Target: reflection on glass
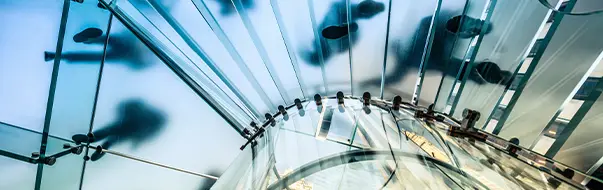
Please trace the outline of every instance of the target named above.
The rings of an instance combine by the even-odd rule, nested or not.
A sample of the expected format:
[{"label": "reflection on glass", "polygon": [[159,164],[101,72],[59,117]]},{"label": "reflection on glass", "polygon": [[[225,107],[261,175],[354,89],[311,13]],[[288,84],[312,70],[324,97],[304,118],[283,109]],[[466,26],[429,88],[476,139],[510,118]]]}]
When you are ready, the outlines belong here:
[{"label": "reflection on glass", "polygon": [[[599,36],[599,31],[603,30],[603,19],[600,15],[580,16],[565,15],[560,21],[557,29],[550,41],[532,75],[517,101],[513,110],[506,110],[511,112],[500,132],[500,136],[506,138],[517,137],[522,141],[522,145],[527,147],[531,145],[554,115],[565,105],[569,102],[588,76],[601,61],[603,46],[603,40]],[[572,10],[583,10],[603,6],[599,1],[578,1]]]},{"label": "reflection on glass", "polygon": [[[499,98],[503,94],[505,87],[511,80],[512,74],[526,57],[540,30],[550,13],[548,9],[541,5],[538,1],[524,0],[518,2],[496,1],[494,5],[494,9],[489,11],[490,17],[490,32],[484,35],[480,44],[475,45],[478,51],[473,54],[470,65],[467,67],[472,69],[470,71],[465,69],[462,83],[453,105],[454,117],[461,118],[462,109],[469,108],[484,113],[489,113],[494,109]],[[476,126],[482,126],[486,118],[477,122]]]}]

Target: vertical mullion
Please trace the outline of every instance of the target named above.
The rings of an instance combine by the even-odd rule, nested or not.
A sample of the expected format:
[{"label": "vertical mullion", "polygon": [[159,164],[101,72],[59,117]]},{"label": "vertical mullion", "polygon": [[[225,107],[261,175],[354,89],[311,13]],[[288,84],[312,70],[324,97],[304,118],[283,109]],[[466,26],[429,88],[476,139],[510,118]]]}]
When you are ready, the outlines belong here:
[{"label": "vertical mullion", "polygon": [[[45,158],[46,148],[48,140],[49,130],[53,107],[55,94],[59,72],[60,60],[62,54],[63,44],[70,5],[70,0],[64,0],[62,14],[60,23],[59,34],[57,39],[56,54],[53,65],[51,80],[46,108],[44,126],[42,134],[42,138],[40,148],[40,157],[41,159]],[[35,190],[40,190],[41,183],[44,165],[44,163],[38,163],[36,178],[35,183]]]},{"label": "vertical mullion", "polygon": [[380,93],[380,99],[383,99],[384,95],[385,82],[386,66],[387,59],[388,53],[389,40],[390,30],[391,14],[392,4],[392,0],[389,0],[388,15],[387,19],[386,34],[385,42],[384,55],[383,61],[381,74]]}]

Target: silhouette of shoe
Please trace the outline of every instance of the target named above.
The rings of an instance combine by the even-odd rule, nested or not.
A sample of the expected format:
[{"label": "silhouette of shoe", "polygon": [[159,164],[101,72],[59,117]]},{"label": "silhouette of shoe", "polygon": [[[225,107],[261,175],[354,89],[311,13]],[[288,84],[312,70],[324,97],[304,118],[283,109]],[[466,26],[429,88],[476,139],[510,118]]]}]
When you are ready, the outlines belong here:
[{"label": "silhouette of shoe", "polygon": [[352,23],[350,24],[349,25],[349,31],[348,28],[348,24],[344,24],[340,26],[329,26],[323,29],[322,32],[322,36],[327,39],[333,39],[331,40],[339,39],[346,36],[351,32],[355,32],[359,29],[357,23]]},{"label": "silhouette of shoe", "polygon": [[[446,30],[450,32],[455,34],[459,34],[459,37],[464,38],[470,38],[476,36],[480,34],[485,22],[483,20],[474,18],[464,15],[458,15],[448,20],[446,24]],[[491,24],[488,24],[484,34],[488,34],[492,29]],[[460,25],[462,21],[462,26]]]},{"label": "silhouette of shoe", "polygon": [[385,4],[381,2],[377,2],[372,0],[367,0],[360,2],[357,7],[358,13],[357,18],[366,18],[364,19],[370,18],[385,10]]},{"label": "silhouette of shoe", "polygon": [[54,60],[54,59],[56,55],[57,54],[45,51],[44,54],[44,60],[46,61],[50,61]]},{"label": "silhouette of shoe", "polygon": [[497,64],[490,62],[482,62],[478,64],[477,64],[475,68],[480,77],[486,81],[486,82],[494,84],[505,84],[510,81],[511,75],[512,75],[510,72],[501,70],[499,66]]},{"label": "silhouette of shoe", "polygon": [[103,31],[101,29],[97,28],[87,28],[73,36],[73,38],[74,42],[79,43],[86,42],[99,37],[103,34]]},{"label": "silhouette of shoe", "polygon": [[106,153],[102,151],[103,146],[98,146],[95,151],[91,156],[91,158],[90,156],[91,161],[96,161],[103,157]]},{"label": "silhouette of shoe", "polygon": [[72,136],[72,140],[77,144],[84,143],[89,141],[89,137],[87,135],[81,134],[77,134]]}]

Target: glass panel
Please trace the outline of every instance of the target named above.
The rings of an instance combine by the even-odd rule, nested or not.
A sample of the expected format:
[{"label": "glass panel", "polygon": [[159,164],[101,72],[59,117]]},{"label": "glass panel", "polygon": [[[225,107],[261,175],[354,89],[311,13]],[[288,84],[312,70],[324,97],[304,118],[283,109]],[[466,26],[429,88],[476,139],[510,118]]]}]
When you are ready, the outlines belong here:
[{"label": "glass panel", "polygon": [[[239,152],[237,148],[242,144],[244,139],[204,101],[186,85],[151,52],[141,43],[119,22],[114,22],[110,39],[115,35],[119,43],[127,43],[144,61],[147,68],[143,70],[133,70],[123,66],[125,64],[142,64],[131,59],[123,59],[107,60],[104,70],[94,122],[93,132],[97,141],[105,148],[176,167],[202,173],[215,170],[220,174],[235,157]],[[203,163],[198,159],[203,157]]]},{"label": "glass panel", "polygon": [[6,151],[20,155],[30,157],[33,152],[39,152],[42,137],[41,133],[36,132],[16,126],[3,123],[0,122],[0,150]]},{"label": "glass panel", "polygon": [[322,68],[317,54],[316,47],[314,27],[312,24],[311,19],[316,15],[310,15],[310,8],[314,9],[314,7],[309,7],[308,1],[290,0],[279,0],[270,2],[276,12],[280,13],[280,17],[275,18],[281,20],[282,25],[280,25],[283,34],[288,34],[284,36],[285,40],[290,43],[290,47],[288,51],[293,52],[298,63],[300,74],[303,76],[302,83],[305,84],[304,90],[306,98],[312,98],[314,94],[320,93],[325,94],[325,89],[324,82],[328,79],[323,79],[325,73]]},{"label": "glass panel", "polygon": [[[386,0],[369,1],[365,0],[350,0],[351,16],[351,22],[356,24],[357,28],[351,37],[341,39],[345,40],[349,39],[352,46],[350,51],[352,62],[351,68],[352,86],[353,90],[352,94],[358,96],[365,92],[369,92],[374,96],[380,96],[381,80],[381,76],[383,71],[384,57],[391,52],[386,52],[386,40],[394,34],[388,32],[388,21],[391,19],[388,14],[390,10],[390,1]],[[345,70],[343,64],[340,68],[332,68],[336,71],[330,70],[330,73],[336,73]],[[365,11],[361,7],[372,4],[377,5],[373,8]],[[363,11],[371,14],[368,17],[364,15]],[[397,10],[392,10],[393,14]],[[347,42],[341,42],[344,44]]]},{"label": "glass panel", "polygon": [[[54,96],[53,109],[49,131],[52,134],[65,138],[69,138],[76,133],[87,133],[90,129],[92,114],[96,93],[101,60],[103,59],[104,46],[106,42],[109,18],[110,12],[97,6],[98,2],[90,1],[82,3],[70,3],[69,11],[69,15],[88,15],[86,16],[76,16],[68,17],[62,51],[60,67],[57,80],[56,90]],[[109,60],[126,55],[127,47],[107,47],[107,59]],[[54,50],[48,50],[45,55],[54,56]],[[49,65],[53,62],[47,62]]]},{"label": "glass panel", "polygon": [[[227,39],[220,39],[226,48],[234,48],[234,52],[230,55],[239,66],[242,72],[252,72],[249,76],[245,75],[254,87],[257,92],[262,96],[266,96],[270,99],[263,100],[270,110],[274,111],[277,105],[283,103],[284,99],[279,92],[272,77],[278,81],[278,75],[270,73],[264,63],[267,61],[271,64],[269,57],[265,55],[266,60],[262,59],[257,49],[264,47],[259,38],[253,39],[250,33],[254,30],[247,29],[237,11],[231,9],[235,8],[231,2],[225,1],[203,1],[203,4],[209,8],[210,13],[219,25],[220,29],[212,28],[217,35],[222,32],[226,35]],[[244,10],[252,6],[255,7],[254,2],[245,0],[245,4],[240,8]],[[262,27],[272,27],[276,29],[277,25],[269,25],[265,22]],[[253,80],[257,80],[258,85],[257,87]],[[209,18],[205,18],[208,22],[212,22]],[[252,40],[258,40],[256,45]],[[266,9],[265,13],[270,13]],[[201,4],[195,4],[199,7]],[[194,3],[200,2],[199,0]],[[203,15],[206,17],[209,15]],[[249,23],[252,28],[253,26]]]},{"label": "glass panel", "polygon": [[[497,1],[491,13],[489,29],[478,46],[479,50],[475,55],[470,71],[464,71],[467,81],[463,81],[464,85],[459,91],[457,96],[458,102],[454,111],[454,117],[461,118],[462,110],[469,108],[481,112],[482,114],[489,113],[493,110],[499,99],[503,94],[506,84],[510,82],[513,73],[524,59],[536,37],[538,32],[543,26],[550,11],[537,1],[526,0],[512,2],[508,1]],[[477,122],[476,126],[482,126],[486,119],[483,119]]]},{"label": "glass panel", "polygon": [[[603,40],[599,35],[603,27],[603,19],[600,15],[580,16],[565,15],[561,21],[557,29],[534,72],[505,123],[500,133],[501,137],[507,138],[518,137],[522,146],[529,146],[536,138],[560,107],[570,100],[584,81],[600,61],[603,48]],[[603,8],[603,4],[599,1],[578,1],[574,7],[573,11],[589,9],[593,7],[599,7]]]},{"label": "glass panel", "polygon": [[[554,159],[582,171],[587,171],[603,156],[603,152],[597,147],[601,147],[601,139],[600,135],[601,130],[600,127],[603,120],[603,97],[600,97],[602,82],[599,82],[597,92],[592,92],[597,94],[598,98],[595,100],[589,100],[583,104],[583,106],[579,109],[579,113],[573,117],[579,117],[578,114],[582,116],[581,122],[579,118],[572,119],[572,124],[573,132],[564,132],[568,130],[569,124],[560,135],[569,136],[563,145],[554,157]],[[585,109],[585,104],[589,104],[590,108]],[[579,122],[576,127],[574,122]],[[587,102],[589,101],[595,101],[593,102]]]},{"label": "glass panel", "polygon": [[412,100],[417,80],[418,72],[427,39],[431,19],[437,4],[437,0],[412,1],[412,0],[392,1],[391,8],[389,36],[389,40],[387,49],[388,53],[386,64],[384,94],[384,99],[391,99],[396,95],[400,95],[405,100]]},{"label": "glass panel", "polygon": [[[177,22],[163,9],[163,15],[173,22],[167,23],[167,21],[158,18],[157,12],[147,4],[131,4],[124,0],[122,1],[112,1],[110,8],[120,13],[123,20],[127,21],[128,25],[138,32],[145,41],[149,43],[153,49],[162,55],[170,66],[180,77],[187,85],[194,89],[196,93],[206,99],[227,118],[236,125],[238,131],[244,125],[249,123],[250,112],[240,107],[237,99],[231,100],[233,96],[224,83],[215,83],[216,79],[220,76],[208,76],[206,73],[208,65],[204,64],[198,64],[206,60],[198,57],[190,56],[191,47],[184,44],[183,39],[179,38],[175,33],[171,27],[167,27],[170,23],[179,26]],[[148,67],[152,61],[145,61],[146,57],[132,61],[124,60],[123,64],[129,64],[141,60],[145,60],[143,66]],[[258,116],[261,115],[250,105],[244,104],[254,113]],[[182,34],[192,45],[191,37],[187,35]],[[197,50],[201,51],[199,47],[195,46]],[[122,35],[115,35],[119,38]],[[160,8],[162,6],[158,5],[156,7]]]},{"label": "glass panel", "polygon": [[[302,98],[303,96],[299,82],[294,69],[292,66],[291,61],[286,48],[284,39],[281,34],[280,27],[277,23],[270,1],[264,0],[260,1],[238,0],[238,2],[241,2],[246,14],[239,12],[243,20],[246,17],[250,20],[255,32],[267,54],[266,58],[264,58],[264,63],[268,68],[273,67],[269,73],[275,77],[275,83],[280,83],[281,87],[277,86],[279,88],[283,88],[287,93],[282,93],[287,104],[292,104],[294,98]],[[247,30],[251,30],[249,26]],[[260,48],[257,44],[256,48]]]},{"label": "glass panel", "polygon": [[[434,44],[429,59],[430,60],[428,69],[431,68],[446,68],[442,72],[442,76],[436,99],[435,110],[443,111],[448,103],[453,88],[457,81],[457,75],[461,71],[461,66],[465,63],[464,59],[471,44],[472,39],[476,37],[461,36],[457,34],[453,35],[448,32],[444,32],[444,26],[439,26],[434,40]],[[470,18],[481,18],[488,0],[468,0],[466,5],[457,1],[443,1],[442,10],[440,13],[440,17],[438,20],[450,19],[457,15],[463,14],[462,12]],[[460,21],[467,27],[471,26],[471,23],[465,21],[469,19],[461,19]],[[457,6],[465,5],[464,9]],[[429,76],[424,79],[429,81]],[[424,85],[424,88],[431,85]],[[439,67],[433,67],[435,65],[437,66],[442,65]],[[452,7],[450,10],[446,7]],[[443,54],[445,55],[439,55],[439,53]]]},{"label": "glass panel", "polygon": [[208,181],[204,178],[197,176],[136,161],[109,154],[98,162],[89,162],[87,165],[82,187],[82,189],[98,190],[111,189],[173,189],[206,189]]},{"label": "glass panel", "polygon": [[[309,51],[305,53],[306,61],[313,65],[323,64],[325,74],[323,79],[326,83],[326,87],[327,91],[325,95],[334,95],[337,91],[341,91],[347,94],[351,94],[351,77],[352,73],[350,69],[351,61],[350,48],[354,46],[353,41],[357,34],[348,32],[350,27],[357,29],[361,27],[357,22],[354,26],[353,20],[348,20],[348,9],[352,13],[359,10],[357,4],[351,2],[350,8],[346,6],[346,1],[334,0],[308,0],[310,10],[315,32],[314,40],[312,44],[307,44],[306,47],[310,47]],[[383,12],[383,8],[381,11],[368,11],[365,13],[369,18],[379,12]],[[371,1],[372,5],[378,6],[377,4],[383,6],[382,3]]]},{"label": "glass panel", "polygon": [[0,171],[0,189],[23,190],[30,190],[34,189],[37,170],[37,165],[24,162],[12,159],[4,156],[0,156],[0,168],[3,168]]},{"label": "glass panel", "polygon": [[20,126],[42,132],[53,64],[51,60],[45,61],[44,51],[55,51],[60,24],[63,2],[62,0],[48,0],[46,1],[0,1],[0,13],[2,29],[0,33],[0,56],[2,60],[0,64],[0,106],[0,121]]},{"label": "glass panel", "polygon": [[[74,154],[70,154],[60,157],[56,158],[56,162],[53,166],[45,165],[43,167],[42,180],[40,189],[53,189],[72,190],[76,190],[80,189],[80,182],[83,166],[84,161],[83,157],[86,153],[82,153],[79,155]],[[73,142],[62,139],[51,137],[49,137],[46,150],[47,156],[53,155],[68,150],[63,148],[63,144],[70,144],[74,146]]]}]

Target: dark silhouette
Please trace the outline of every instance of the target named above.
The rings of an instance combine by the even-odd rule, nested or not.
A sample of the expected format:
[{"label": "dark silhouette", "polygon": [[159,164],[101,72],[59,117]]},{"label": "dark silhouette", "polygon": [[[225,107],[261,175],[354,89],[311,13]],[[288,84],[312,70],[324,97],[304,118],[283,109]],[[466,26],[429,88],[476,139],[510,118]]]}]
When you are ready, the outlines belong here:
[{"label": "dark silhouette", "polygon": [[[135,148],[139,146],[140,144],[153,138],[158,135],[163,128],[166,121],[164,114],[140,100],[127,100],[120,104],[117,111],[118,116],[117,120],[113,123],[100,129],[93,131],[93,137],[91,138],[82,134],[75,134],[72,138],[76,143],[87,142],[95,142],[104,141],[101,146],[104,149],[108,149],[116,144],[124,142],[130,141]],[[105,153],[100,151],[96,151],[91,155],[91,160],[95,161],[101,158]]]},{"label": "dark silhouette", "polygon": [[[216,0],[216,2],[220,5],[221,9],[220,8],[220,13],[225,16],[233,14],[237,11],[236,10],[232,1],[230,0]],[[232,0],[235,1],[240,1],[243,6],[244,9],[250,9],[254,7],[254,3],[253,0]]]},{"label": "dark silhouette", "polygon": [[341,53],[349,50],[349,49],[357,40],[359,36],[357,21],[363,19],[369,19],[382,12],[385,10],[385,4],[371,0],[365,0],[357,4],[350,4],[351,20],[346,23],[347,19],[347,9],[345,1],[337,2],[331,5],[327,14],[321,23],[318,27],[321,32],[321,36],[318,43],[314,39],[313,41],[312,50],[307,50],[301,53],[301,57],[308,63],[315,66],[319,66],[321,58],[326,62],[335,54]]},{"label": "dark silhouette", "polygon": [[[460,39],[474,37],[480,34],[482,27],[486,27],[484,34],[488,34],[492,29],[491,25],[484,26],[484,21],[464,15],[458,15],[447,20],[439,19],[436,23],[436,32],[435,30],[431,49],[425,69],[427,71],[439,71],[448,76],[456,77],[463,78],[468,65],[464,58],[451,56],[457,34]],[[432,18],[429,16],[422,19],[416,32],[414,37],[408,42],[402,42],[398,40],[392,42],[392,46],[389,51],[393,52],[396,57],[394,71],[389,72],[385,77],[385,84],[397,83],[404,79],[407,73],[412,71],[417,73],[421,64],[422,58],[429,32]],[[467,79],[479,84],[483,84],[488,83],[505,85],[511,80],[512,72],[501,70],[499,66],[495,63],[487,61],[474,63]],[[381,77],[365,82],[365,85],[380,85]],[[450,17],[452,14],[448,11],[442,11],[439,17]],[[403,48],[407,43],[413,43],[409,51]],[[461,27],[461,19],[464,23]]]},{"label": "dark silhouette", "polygon": [[[108,40],[105,61],[110,62],[114,62],[125,63],[130,68],[136,70],[140,70],[149,67],[151,62],[145,60],[145,56],[149,56],[139,47],[137,45],[136,37],[130,34],[122,33],[117,34],[111,34]],[[88,64],[98,64],[101,59],[102,61],[103,52],[80,51],[70,52],[68,51],[61,54],[61,59],[70,62],[68,63]],[[104,45],[107,39],[107,35],[103,35],[103,30],[96,28],[87,28],[73,36],[73,41],[77,43],[81,43],[93,45]],[[54,52],[44,52],[44,56],[46,61],[54,60],[56,55]]]}]

